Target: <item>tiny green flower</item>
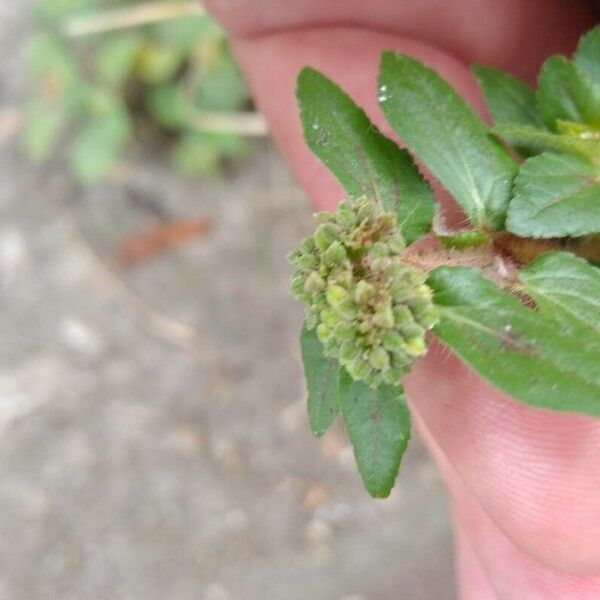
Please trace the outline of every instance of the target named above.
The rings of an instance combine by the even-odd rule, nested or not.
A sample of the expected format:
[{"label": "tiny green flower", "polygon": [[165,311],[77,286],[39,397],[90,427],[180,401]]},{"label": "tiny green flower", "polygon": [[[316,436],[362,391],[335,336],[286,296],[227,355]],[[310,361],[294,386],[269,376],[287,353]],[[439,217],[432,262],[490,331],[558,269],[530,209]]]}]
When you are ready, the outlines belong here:
[{"label": "tiny green flower", "polygon": [[338,285],[332,285],[326,292],[326,298],[329,305],[334,308],[338,307],[348,296],[347,290],[342,287]]},{"label": "tiny green flower", "polygon": [[337,240],[337,230],[335,226],[328,223],[324,223],[318,227],[314,235],[314,241],[316,245],[319,250],[323,251],[327,250],[332,243]]},{"label": "tiny green flower", "polygon": [[369,361],[373,369],[383,372],[387,371],[390,366],[390,357],[387,351],[380,346],[375,348],[370,352],[369,357]]},{"label": "tiny green flower", "polygon": [[431,292],[425,283],[427,274],[402,261],[405,243],[397,228],[395,215],[380,210],[378,206],[367,198],[342,202],[335,213],[318,213],[314,216],[318,224],[314,235],[303,242],[299,249],[289,256],[293,267],[292,292],[306,307],[306,327],[316,329],[327,356],[338,359],[352,377],[374,387],[384,383],[399,384],[402,376],[408,372],[413,361],[426,351],[425,332],[437,322],[437,314],[431,299]]}]

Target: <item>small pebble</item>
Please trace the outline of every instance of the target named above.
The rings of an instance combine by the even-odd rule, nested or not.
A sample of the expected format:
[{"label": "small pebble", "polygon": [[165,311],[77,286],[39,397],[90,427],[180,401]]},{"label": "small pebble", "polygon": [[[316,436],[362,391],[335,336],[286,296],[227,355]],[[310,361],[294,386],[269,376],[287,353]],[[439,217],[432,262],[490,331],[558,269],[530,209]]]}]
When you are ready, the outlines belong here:
[{"label": "small pebble", "polygon": [[206,587],[204,594],[204,600],[229,600],[230,598],[229,593],[219,584],[213,582]]},{"label": "small pebble", "polygon": [[305,534],[308,540],[313,544],[321,545],[331,540],[333,533],[332,527],[324,520],[315,518],[310,521],[306,527]]},{"label": "small pebble", "polygon": [[104,352],[105,346],[104,342],[100,335],[93,326],[74,316],[70,316],[63,319],[59,325],[59,335],[60,339],[64,345],[74,352],[87,358],[96,359]]},{"label": "small pebble", "polygon": [[226,513],[225,518],[225,525],[228,530],[232,533],[239,533],[247,529],[249,522],[248,516],[243,510],[239,509],[232,509]]},{"label": "small pebble", "polygon": [[306,508],[312,511],[314,511],[328,502],[329,496],[327,491],[324,486],[317,484],[312,486],[311,486],[305,494],[303,503]]}]

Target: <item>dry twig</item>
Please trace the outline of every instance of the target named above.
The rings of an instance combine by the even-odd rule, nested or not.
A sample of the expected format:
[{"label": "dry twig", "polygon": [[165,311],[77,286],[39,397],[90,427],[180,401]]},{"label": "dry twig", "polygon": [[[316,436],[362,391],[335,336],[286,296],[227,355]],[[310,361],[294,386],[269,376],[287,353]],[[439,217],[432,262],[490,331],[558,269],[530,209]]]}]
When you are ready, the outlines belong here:
[{"label": "dry twig", "polygon": [[102,11],[85,15],[79,15],[68,18],[63,22],[61,29],[66,36],[77,37],[121,29],[126,29],[176,18],[191,16],[201,16],[206,13],[199,0],[165,0],[140,4],[134,6]]},{"label": "dry twig", "polygon": [[72,213],[70,217],[72,224],[72,239],[80,254],[86,257],[91,267],[97,275],[99,280],[130,309],[142,327],[153,336],[180,347],[188,351],[201,352],[203,356],[209,360],[213,358],[212,353],[203,342],[200,333],[196,328],[159,313],[145,303],[125,285],[121,279],[112,271],[87,241],[79,228],[76,218]]}]

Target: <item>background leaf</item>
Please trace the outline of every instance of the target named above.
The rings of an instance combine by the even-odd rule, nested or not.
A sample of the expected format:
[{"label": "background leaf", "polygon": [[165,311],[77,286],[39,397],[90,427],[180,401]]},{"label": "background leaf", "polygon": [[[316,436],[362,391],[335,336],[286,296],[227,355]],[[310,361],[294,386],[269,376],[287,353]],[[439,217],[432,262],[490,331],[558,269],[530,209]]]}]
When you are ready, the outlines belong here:
[{"label": "background leaf", "polygon": [[186,114],[187,110],[186,105],[185,90],[183,84],[179,83],[170,83],[152,88],[145,96],[145,104],[147,109],[154,118],[161,124],[168,128],[176,130],[184,127],[186,122]]},{"label": "background leaf", "polygon": [[101,180],[117,162],[131,130],[131,122],[126,110],[121,104],[117,104],[110,110],[91,119],[75,137],[71,149],[71,167],[78,180],[85,184],[92,184]]},{"label": "background leaf", "polygon": [[498,70],[484,66],[474,66],[473,70],[485,97],[490,112],[495,124],[503,124],[508,123],[526,125],[537,127],[543,127],[543,123],[537,111],[535,92],[530,86],[513,76]]},{"label": "background leaf", "polygon": [[191,131],[183,134],[174,149],[173,154],[173,163],[176,169],[181,173],[185,175],[192,175],[201,174],[208,175],[217,173],[220,166],[220,159],[218,150],[211,142],[210,135],[202,132],[192,132]]},{"label": "background leaf", "polygon": [[164,84],[175,76],[183,64],[185,57],[184,51],[178,47],[148,42],[141,49],[138,56],[135,73],[140,80],[145,83],[151,85],[155,85]]},{"label": "background leaf", "polygon": [[321,437],[333,423],[338,412],[338,387],[340,366],[337,360],[324,356],[323,347],[316,334],[315,330],[309,330],[304,326],[300,337],[301,351],[308,391],[308,411],[311,429],[315,436]]},{"label": "background leaf", "polygon": [[218,60],[211,68],[205,68],[195,90],[195,102],[198,107],[210,110],[235,110],[249,102],[249,94],[241,72],[235,63],[231,60]]},{"label": "background leaf", "polygon": [[382,135],[365,114],[340,88],[320,73],[306,67],[299,75],[297,93],[304,132],[308,146],[334,174],[350,197],[355,199],[365,195],[379,202],[383,208],[396,213],[403,235],[409,244],[430,231],[435,205],[433,194],[430,187],[421,176],[408,153],[400,148],[391,140]]},{"label": "background leaf", "polygon": [[544,238],[570,236],[580,236],[600,231],[600,175],[596,169],[586,162],[574,156],[545,153],[527,160],[521,169],[515,181],[514,197],[510,204],[507,222],[507,230],[524,237]]},{"label": "background leaf", "polygon": [[597,343],[591,344],[575,335],[559,321],[521,304],[518,299],[505,292],[483,277],[478,269],[442,267],[431,272],[428,282],[434,291],[434,302],[440,307],[441,319],[434,329],[435,335],[455,352],[460,358],[494,386],[515,398],[533,406],[556,410],[600,416],[600,364],[598,360]]},{"label": "background leaf", "polygon": [[199,15],[197,16],[188,16],[184,18],[170,19],[158,22],[148,27],[151,37],[157,41],[163,43],[173,46],[177,46],[187,51],[192,51],[200,39],[220,39],[224,37],[224,33],[214,21],[207,16]]},{"label": "background leaf", "polygon": [[410,436],[411,423],[403,389],[396,386],[382,385],[374,389],[360,382],[353,381],[344,369],[341,369],[339,392],[339,404],[353,447],[358,468],[367,491],[374,497],[387,497],[393,487],[398,471],[401,459],[406,449]]},{"label": "background leaf", "polygon": [[552,129],[556,130],[556,123],[558,119],[596,125],[600,125],[600,86],[594,85],[576,65],[562,56],[555,56],[548,59],[542,67],[539,77],[539,86],[537,94],[538,109],[546,125]]},{"label": "background leaf", "polygon": [[134,68],[135,62],[143,42],[140,36],[133,34],[128,34],[108,38],[97,50],[95,56],[96,71],[99,78],[103,81],[113,86],[120,86],[130,74]]},{"label": "background leaf", "polygon": [[27,108],[25,126],[23,132],[23,146],[28,157],[34,162],[38,163],[43,161],[47,158],[54,147],[61,132],[67,116],[63,106],[54,106],[45,102],[40,99],[31,100]]},{"label": "background leaf", "polygon": [[502,228],[510,195],[511,182],[516,170],[516,164],[500,144],[489,136],[485,125],[449,85],[434,72],[418,61],[403,55],[386,52],[382,57],[379,80],[380,88],[379,103],[389,123],[406,143],[409,149],[419,157],[462,207],[473,224],[478,227],[487,226],[497,229]]},{"label": "background leaf", "polygon": [[590,79],[598,85],[600,85],[600,27],[597,26],[580,39],[577,50],[574,56],[575,63]]}]

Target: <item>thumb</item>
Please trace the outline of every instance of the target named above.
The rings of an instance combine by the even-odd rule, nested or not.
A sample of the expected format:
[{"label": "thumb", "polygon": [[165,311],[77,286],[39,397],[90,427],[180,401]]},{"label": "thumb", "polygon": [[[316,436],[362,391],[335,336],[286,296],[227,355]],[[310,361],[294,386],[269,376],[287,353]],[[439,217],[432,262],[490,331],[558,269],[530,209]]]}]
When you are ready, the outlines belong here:
[{"label": "thumb", "polygon": [[[476,562],[461,562],[478,568],[493,590],[501,580],[508,591],[503,597],[528,598],[600,598],[600,520],[600,423],[582,417],[547,413],[520,405],[487,385],[443,348],[434,347],[406,381],[415,419],[443,472],[455,501],[461,551],[471,550]],[[376,76],[380,52],[391,49],[412,55],[431,65],[479,109],[482,101],[467,67],[451,56],[424,44],[393,35],[354,29],[337,28],[324,30],[291,31],[236,41],[235,46],[259,105],[268,118],[274,138],[303,186],[320,208],[331,208],[344,195],[335,181],[306,148],[294,108],[295,76],[307,63],[329,75],[360,103],[375,123],[387,132],[376,104]],[[538,583],[551,572],[558,592],[547,595]],[[519,594],[510,593],[511,583],[517,575],[521,578],[513,583]]]}]

